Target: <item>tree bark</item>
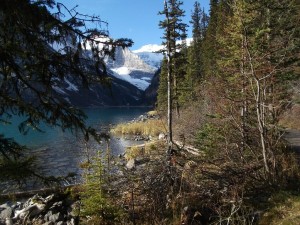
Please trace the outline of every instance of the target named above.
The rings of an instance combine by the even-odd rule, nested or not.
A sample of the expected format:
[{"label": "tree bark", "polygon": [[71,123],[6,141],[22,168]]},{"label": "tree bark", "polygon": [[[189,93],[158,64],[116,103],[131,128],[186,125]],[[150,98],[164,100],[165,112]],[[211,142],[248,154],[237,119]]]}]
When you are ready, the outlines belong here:
[{"label": "tree bark", "polygon": [[173,139],[172,128],[172,86],[171,88],[172,82],[172,69],[171,65],[172,61],[171,53],[172,51],[171,46],[171,42],[170,37],[171,37],[169,24],[170,24],[169,14],[167,2],[168,1],[164,0],[164,5],[165,13],[167,21],[167,72],[168,70],[167,79],[167,90],[168,108],[167,112],[168,122],[168,147],[169,145],[168,151],[170,152],[172,148]]}]

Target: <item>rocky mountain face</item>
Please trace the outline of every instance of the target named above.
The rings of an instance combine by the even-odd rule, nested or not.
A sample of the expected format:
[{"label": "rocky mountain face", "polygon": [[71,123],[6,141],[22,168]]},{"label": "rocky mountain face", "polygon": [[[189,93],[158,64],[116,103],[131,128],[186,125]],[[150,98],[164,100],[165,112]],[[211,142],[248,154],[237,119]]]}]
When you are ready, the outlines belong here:
[{"label": "rocky mountain face", "polygon": [[153,66],[148,62],[148,63],[144,60],[138,55],[132,52],[127,48],[122,48],[120,47],[116,49],[115,56],[115,60],[109,59],[107,63],[108,68],[112,71],[112,75],[119,79],[127,81],[135,86],[139,89],[144,91],[150,84],[154,74],[158,68]]},{"label": "rocky mountain face", "polygon": [[143,91],[139,89],[135,86],[123,80],[118,79],[111,75],[109,75],[110,80],[110,85],[98,84],[93,84],[88,87],[83,87],[76,84],[76,81],[68,80],[60,85],[55,87],[55,90],[60,97],[65,99],[65,100],[73,105],[81,107],[86,107],[109,106],[139,106],[144,105],[143,98]]},{"label": "rocky mountain face", "polygon": [[[54,87],[55,92],[62,98],[73,105],[84,107],[111,106],[146,106],[151,105],[155,102],[157,86],[158,86],[157,71],[159,70],[162,54],[154,53],[151,52],[152,50],[148,48],[148,52],[142,50],[135,53],[130,51],[128,48],[122,48],[120,47],[116,49],[115,60],[110,59],[106,61],[108,72],[108,76],[111,82],[109,86],[98,84],[94,84],[87,88],[81,87],[71,76],[63,82]],[[151,91],[151,98],[149,95]]]}]

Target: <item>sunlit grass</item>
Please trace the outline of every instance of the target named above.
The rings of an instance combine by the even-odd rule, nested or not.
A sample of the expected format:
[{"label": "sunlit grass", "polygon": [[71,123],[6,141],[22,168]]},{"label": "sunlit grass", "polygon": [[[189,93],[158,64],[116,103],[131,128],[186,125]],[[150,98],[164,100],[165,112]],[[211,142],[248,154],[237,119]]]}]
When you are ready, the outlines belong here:
[{"label": "sunlit grass", "polygon": [[166,147],[166,142],[162,140],[158,141],[155,141],[146,143],[142,145],[138,145],[129,147],[126,148],[125,155],[125,159],[128,160],[140,157],[148,157],[153,158],[157,156],[161,156],[165,151]]},{"label": "sunlit grass", "polygon": [[259,224],[262,225],[296,225],[300,224],[300,196],[291,194],[286,192],[279,192],[279,193],[271,197],[270,202],[271,200],[271,205],[273,205],[263,216]]},{"label": "sunlit grass", "polygon": [[150,111],[146,114],[149,116],[157,116],[158,114],[158,112],[154,110],[152,111]]},{"label": "sunlit grass", "polygon": [[149,136],[149,135],[153,136],[157,136],[161,133],[166,131],[166,127],[163,121],[161,120],[156,119],[152,119],[144,122],[140,122],[126,123],[119,124],[111,130],[112,133],[122,135],[126,134],[131,135],[145,135]]}]

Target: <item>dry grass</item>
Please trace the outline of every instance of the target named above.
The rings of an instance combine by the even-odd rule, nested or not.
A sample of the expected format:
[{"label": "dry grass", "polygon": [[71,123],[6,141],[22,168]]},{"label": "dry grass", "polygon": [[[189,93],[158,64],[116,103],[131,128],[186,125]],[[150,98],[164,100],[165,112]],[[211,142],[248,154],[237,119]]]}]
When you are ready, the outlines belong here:
[{"label": "dry grass", "polygon": [[152,111],[147,112],[147,115],[150,116],[157,116],[158,114],[158,112],[154,110]]},{"label": "dry grass", "polygon": [[110,131],[115,134],[119,134],[138,135],[156,136],[160,134],[161,133],[166,131],[165,128],[166,127],[163,121],[156,119],[151,119],[153,120],[148,120],[145,122],[141,122],[125,123],[119,124],[114,128]]},{"label": "dry grass", "polygon": [[163,141],[152,141],[154,142],[149,142],[142,145],[127,147],[125,154],[125,159],[128,160],[133,159],[139,157],[147,157],[154,158],[157,156],[158,156],[162,155],[166,148],[166,143]]},{"label": "dry grass", "polygon": [[285,192],[280,192],[274,196],[272,196],[271,200],[271,204],[275,205],[273,206],[275,207],[270,208],[263,216],[259,224],[262,225],[296,225],[300,224],[300,196],[296,196]]}]

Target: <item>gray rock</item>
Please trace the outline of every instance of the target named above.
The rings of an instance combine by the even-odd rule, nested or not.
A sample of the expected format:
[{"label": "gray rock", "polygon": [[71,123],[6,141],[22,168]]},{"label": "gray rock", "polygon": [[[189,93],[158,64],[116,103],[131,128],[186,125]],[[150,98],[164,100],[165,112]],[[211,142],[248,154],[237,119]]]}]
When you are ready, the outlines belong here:
[{"label": "gray rock", "polygon": [[55,202],[50,208],[50,210],[55,209],[61,209],[63,206],[63,202],[61,201],[57,202]]},{"label": "gray rock", "polygon": [[7,201],[7,203],[5,203],[1,205],[0,206],[0,210],[3,209],[11,207],[11,203],[10,205]]},{"label": "gray rock", "polygon": [[56,224],[50,221],[47,222],[43,223],[43,225],[54,225]]},{"label": "gray rock", "polygon": [[13,225],[13,220],[10,218],[6,218],[5,223],[5,225]]},{"label": "gray rock", "polygon": [[47,203],[53,200],[55,196],[55,194],[53,194],[49,195],[49,196],[45,198],[45,200]]},{"label": "gray rock", "polygon": [[50,218],[51,215],[52,217],[53,213],[51,210],[49,211],[45,214],[44,219],[46,221],[50,221],[49,217]]},{"label": "gray rock", "polygon": [[54,214],[49,217],[49,221],[54,222],[55,223],[63,220],[64,218],[62,214],[63,213],[57,212],[59,213]]},{"label": "gray rock", "polygon": [[144,139],[142,136],[138,135],[134,137],[133,140],[136,141],[143,141]]},{"label": "gray rock", "polygon": [[12,207],[7,203],[6,203],[0,206],[0,219],[5,221],[8,218],[12,218],[14,214]]},{"label": "gray rock", "polygon": [[145,122],[147,120],[147,116],[142,115],[140,116],[139,116],[137,120],[143,122]]},{"label": "gray rock", "polygon": [[14,219],[22,219],[26,217],[27,216],[34,217],[41,213],[45,208],[45,204],[36,203],[34,204],[29,205],[21,210],[17,210],[15,211],[15,215]]},{"label": "gray rock", "polygon": [[134,169],[136,165],[136,160],[135,159],[131,159],[127,162],[126,167],[129,171],[130,170]]},{"label": "gray rock", "polygon": [[60,222],[56,223],[56,225],[66,225],[66,223],[62,221],[58,221]]},{"label": "gray rock", "polygon": [[44,203],[45,201],[46,200],[37,194],[35,195],[31,198],[30,198],[24,203],[23,207],[26,208],[30,206],[35,204],[36,203]]},{"label": "gray rock", "polygon": [[75,225],[76,223],[74,218],[73,218],[69,221],[67,221],[67,225]]}]

